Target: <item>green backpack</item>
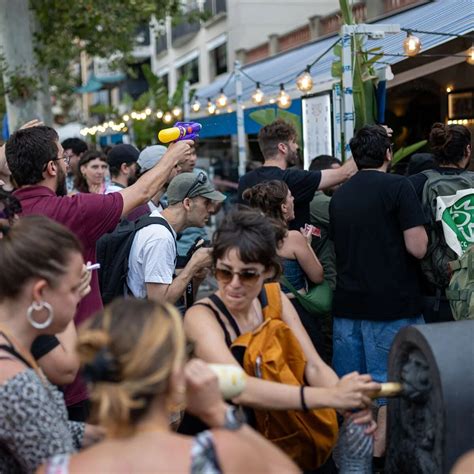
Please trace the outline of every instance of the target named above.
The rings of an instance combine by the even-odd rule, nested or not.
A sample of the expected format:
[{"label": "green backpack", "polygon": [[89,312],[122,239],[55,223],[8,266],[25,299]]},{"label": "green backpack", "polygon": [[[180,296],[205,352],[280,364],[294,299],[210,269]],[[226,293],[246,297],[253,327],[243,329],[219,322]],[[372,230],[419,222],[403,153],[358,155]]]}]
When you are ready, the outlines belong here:
[{"label": "green backpack", "polygon": [[430,222],[427,227],[429,240],[427,252],[421,263],[421,268],[427,280],[438,288],[447,288],[450,281],[449,263],[461,257],[474,241],[474,173],[468,171],[458,174],[442,174],[435,170],[422,171],[428,178],[423,188],[422,201],[423,209]]},{"label": "green backpack", "polygon": [[456,320],[469,319],[474,319],[474,245],[471,245],[461,258],[449,263],[452,275],[448,289],[446,291],[446,295],[450,303],[453,316]]}]

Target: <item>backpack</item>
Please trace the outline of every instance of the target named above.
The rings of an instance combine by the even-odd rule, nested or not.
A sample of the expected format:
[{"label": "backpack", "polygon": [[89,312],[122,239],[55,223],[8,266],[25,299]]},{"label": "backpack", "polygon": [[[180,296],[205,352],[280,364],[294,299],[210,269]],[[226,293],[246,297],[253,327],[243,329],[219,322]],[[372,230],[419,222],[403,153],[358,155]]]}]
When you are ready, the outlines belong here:
[{"label": "backpack", "polygon": [[450,282],[449,262],[461,257],[463,252],[474,242],[474,235],[472,228],[474,221],[474,172],[466,172],[458,174],[443,174],[435,170],[428,170],[421,172],[428,178],[424,186],[422,196],[422,204],[425,215],[430,218],[427,230],[429,239],[427,253],[421,261],[421,268],[427,280],[438,288],[446,288]]},{"label": "backpack", "polygon": [[452,274],[449,286],[446,291],[446,295],[449,301],[453,316],[455,320],[470,319],[474,319],[474,245],[471,245],[461,258],[449,263]]},{"label": "backpack", "polygon": [[[305,385],[305,374],[306,359],[299,342],[291,330],[281,318],[282,307],[279,283],[270,283],[265,285],[262,295],[262,302],[264,321],[256,330],[241,335],[237,324],[220,299],[214,294],[210,298],[227,318],[238,336],[231,345],[231,350],[248,375],[275,382],[299,386]],[[253,409],[255,428],[266,438],[278,446],[303,470],[313,470],[324,464],[329,457],[337,441],[338,427],[335,409],[307,410],[309,411]],[[230,342],[230,337],[220,317],[210,305],[206,305],[213,311],[226,336],[226,341]]]},{"label": "backpack", "polygon": [[166,220],[161,217],[153,217],[146,215],[135,221],[121,220],[118,226],[110,233],[103,236],[98,240],[96,249],[97,253],[97,261],[101,264],[98,275],[101,294],[104,305],[108,304],[115,298],[119,296],[126,296],[130,293],[127,284],[127,278],[129,267],[129,256],[135,235],[139,230],[152,224],[157,224],[162,225],[167,228],[174,237],[174,233]]}]

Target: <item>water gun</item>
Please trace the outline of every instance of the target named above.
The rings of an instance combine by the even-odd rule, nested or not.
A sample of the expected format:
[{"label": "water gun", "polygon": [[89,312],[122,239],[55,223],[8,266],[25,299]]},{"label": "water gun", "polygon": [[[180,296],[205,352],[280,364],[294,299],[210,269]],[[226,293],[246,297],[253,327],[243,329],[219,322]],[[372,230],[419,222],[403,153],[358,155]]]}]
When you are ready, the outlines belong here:
[{"label": "water gun", "polygon": [[199,132],[203,126],[199,123],[195,122],[176,122],[173,127],[161,130],[158,134],[158,138],[161,143],[167,143],[174,142],[182,140],[191,140],[199,136]]}]

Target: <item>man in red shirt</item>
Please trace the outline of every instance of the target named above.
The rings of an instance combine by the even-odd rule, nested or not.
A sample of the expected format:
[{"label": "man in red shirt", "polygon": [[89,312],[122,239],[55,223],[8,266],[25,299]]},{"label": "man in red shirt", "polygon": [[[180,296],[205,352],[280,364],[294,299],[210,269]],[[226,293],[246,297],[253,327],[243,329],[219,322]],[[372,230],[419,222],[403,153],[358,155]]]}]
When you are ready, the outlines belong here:
[{"label": "man in red shirt", "polygon": [[[61,223],[73,231],[82,242],[84,261],[95,262],[96,258],[95,246],[98,239],[115,228],[122,216],[126,216],[133,209],[149,201],[164,185],[175,166],[187,160],[192,154],[193,141],[182,141],[171,145],[159,163],[139,179],[135,184],[120,191],[105,195],[80,193],[72,196],[66,196],[66,178],[69,157],[65,154],[54,129],[43,125],[16,131],[6,143],[6,157],[9,169],[18,188],[13,194],[20,201],[24,215],[35,214],[45,215]],[[75,319],[78,326],[102,307],[97,275],[94,271],[91,282],[91,292],[79,304]],[[77,380],[65,392],[67,406],[75,405],[87,398],[84,386],[77,388]]]}]

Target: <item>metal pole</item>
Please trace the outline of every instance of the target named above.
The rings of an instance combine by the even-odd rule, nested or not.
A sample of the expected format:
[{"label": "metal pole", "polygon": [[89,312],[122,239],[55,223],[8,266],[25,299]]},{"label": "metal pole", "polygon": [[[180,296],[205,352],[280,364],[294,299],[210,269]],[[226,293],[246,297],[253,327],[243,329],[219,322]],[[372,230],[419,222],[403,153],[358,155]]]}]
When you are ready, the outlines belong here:
[{"label": "metal pole", "polygon": [[189,121],[190,115],[190,85],[189,81],[185,81],[183,91],[183,114],[184,120],[185,122]]},{"label": "metal pole", "polygon": [[236,91],[236,106],[237,130],[238,146],[239,164],[238,169],[239,177],[244,175],[246,170],[246,150],[245,141],[244,116],[244,112],[242,106],[242,85],[241,64],[237,59],[234,64],[235,83]]},{"label": "metal pole", "polygon": [[343,143],[344,151],[343,157],[347,159],[351,157],[351,153],[349,143],[354,134],[355,120],[353,96],[353,79],[352,56],[351,39],[352,41],[352,30],[349,25],[343,25],[341,29],[342,41],[342,80],[343,112],[343,122],[342,126],[344,134],[344,139]]},{"label": "metal pole", "polygon": [[341,160],[342,160],[342,141],[341,106],[341,88],[340,83],[335,83],[333,90],[333,112],[334,134],[334,145],[335,149],[334,156]]}]

